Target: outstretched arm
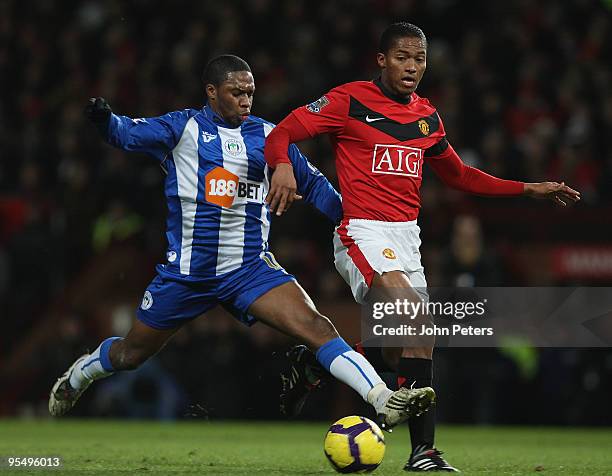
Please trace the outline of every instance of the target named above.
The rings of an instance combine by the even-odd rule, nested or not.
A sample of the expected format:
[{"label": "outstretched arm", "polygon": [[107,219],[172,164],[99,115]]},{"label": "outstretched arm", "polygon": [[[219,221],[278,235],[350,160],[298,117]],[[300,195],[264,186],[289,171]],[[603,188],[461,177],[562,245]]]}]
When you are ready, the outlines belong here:
[{"label": "outstretched arm", "polygon": [[535,198],[550,199],[561,205],[565,206],[568,202],[577,202],[580,198],[580,193],[561,183],[554,182],[528,183],[501,179],[490,175],[476,168],[465,165],[452,147],[444,138],[437,144],[425,151],[425,158],[434,171],[447,186],[466,192],[486,196],[512,196],[525,195]]},{"label": "outstretched arm", "polygon": [[187,111],[172,112],[160,117],[131,119],[130,117],[113,114],[110,106],[104,98],[99,97],[90,99],[85,109],[85,115],[96,127],[105,141],[114,146],[123,150],[130,151],[143,152],[162,160],[168,152],[174,148],[180,139],[189,116]]}]

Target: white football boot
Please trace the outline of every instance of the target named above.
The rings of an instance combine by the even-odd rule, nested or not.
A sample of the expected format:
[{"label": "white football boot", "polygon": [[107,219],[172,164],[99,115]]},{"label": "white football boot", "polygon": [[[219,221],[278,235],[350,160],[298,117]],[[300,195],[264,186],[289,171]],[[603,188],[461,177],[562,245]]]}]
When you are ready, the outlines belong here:
[{"label": "white football boot", "polygon": [[50,414],[55,417],[61,416],[67,413],[75,404],[82,394],[89,386],[91,382],[87,383],[84,387],[78,390],[74,389],[70,384],[70,377],[73,370],[81,363],[89,357],[89,354],[84,354],[78,358],[62,376],[58,378],[51,391],[48,405]]},{"label": "white football boot", "polygon": [[390,431],[395,426],[411,417],[419,416],[430,408],[435,401],[436,397],[434,390],[430,387],[417,388],[413,389],[402,387],[391,394],[377,418],[379,426],[386,431]]}]

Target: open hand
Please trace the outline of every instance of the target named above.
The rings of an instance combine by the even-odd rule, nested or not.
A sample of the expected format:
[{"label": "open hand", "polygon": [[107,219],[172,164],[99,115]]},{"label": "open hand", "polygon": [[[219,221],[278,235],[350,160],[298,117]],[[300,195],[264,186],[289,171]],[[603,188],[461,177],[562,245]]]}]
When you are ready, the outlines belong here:
[{"label": "open hand", "polygon": [[580,192],[577,191],[569,187],[563,182],[559,183],[555,182],[543,182],[539,183],[526,183],[524,193],[528,196],[539,199],[551,199],[559,205],[564,206],[571,202],[575,203],[580,200]]}]

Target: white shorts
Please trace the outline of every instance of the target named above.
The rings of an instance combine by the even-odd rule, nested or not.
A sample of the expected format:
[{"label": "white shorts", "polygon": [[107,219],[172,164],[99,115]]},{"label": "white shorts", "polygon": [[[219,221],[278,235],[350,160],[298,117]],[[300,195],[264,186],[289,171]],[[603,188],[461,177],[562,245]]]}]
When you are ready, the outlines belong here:
[{"label": "white shorts", "polygon": [[402,222],[387,222],[359,219],[349,219],[342,222],[336,229],[334,236],[334,252],[336,269],[351,288],[355,300],[361,304],[365,304],[365,298],[371,286],[375,273],[381,274],[385,272],[396,271],[403,271],[409,279],[411,284],[424,300],[428,300],[426,281],[419,248],[421,244],[419,233],[420,229],[416,221]]}]

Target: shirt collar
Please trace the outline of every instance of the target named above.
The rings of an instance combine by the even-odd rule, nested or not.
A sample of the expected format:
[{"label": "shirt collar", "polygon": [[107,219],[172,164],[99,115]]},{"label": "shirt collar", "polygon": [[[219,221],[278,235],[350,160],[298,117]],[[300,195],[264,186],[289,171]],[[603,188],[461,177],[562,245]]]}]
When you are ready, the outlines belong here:
[{"label": "shirt collar", "polygon": [[409,104],[411,101],[411,95],[407,99],[398,95],[394,93],[384,86],[381,80],[380,76],[372,81],[381,91],[385,96],[392,100],[401,104]]}]

